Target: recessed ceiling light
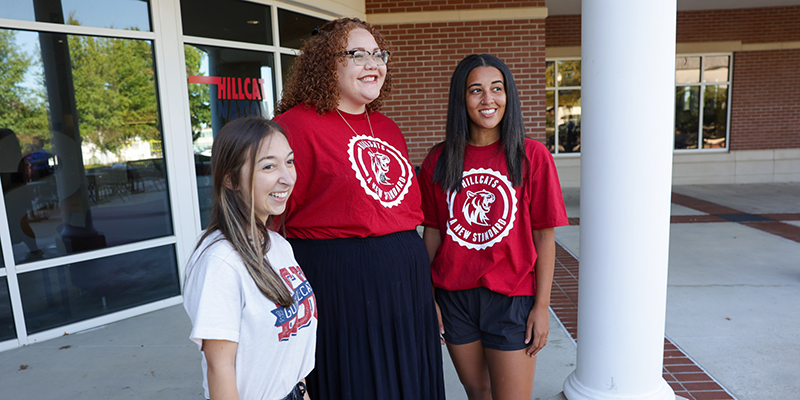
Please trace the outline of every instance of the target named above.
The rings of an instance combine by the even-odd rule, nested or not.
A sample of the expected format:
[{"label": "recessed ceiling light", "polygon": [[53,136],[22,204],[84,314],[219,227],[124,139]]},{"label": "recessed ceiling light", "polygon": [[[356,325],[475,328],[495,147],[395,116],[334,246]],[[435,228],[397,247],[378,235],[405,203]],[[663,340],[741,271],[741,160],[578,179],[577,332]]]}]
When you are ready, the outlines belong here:
[{"label": "recessed ceiling light", "polygon": [[249,20],[248,19],[247,24],[256,25],[260,23],[260,21],[258,20]]}]

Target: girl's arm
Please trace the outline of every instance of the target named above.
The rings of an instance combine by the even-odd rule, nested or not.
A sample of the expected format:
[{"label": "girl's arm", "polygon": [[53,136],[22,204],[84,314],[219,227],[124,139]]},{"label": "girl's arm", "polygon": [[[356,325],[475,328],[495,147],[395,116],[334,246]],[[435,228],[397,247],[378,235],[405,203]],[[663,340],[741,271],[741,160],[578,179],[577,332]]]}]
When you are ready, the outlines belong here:
[{"label": "girl's arm", "polygon": [[[423,240],[429,255],[429,259],[432,261],[441,242],[440,230],[428,227],[424,227],[423,234]],[[434,302],[437,315],[440,335],[443,335],[445,332],[442,321],[441,312],[437,302],[436,302],[434,296]],[[440,339],[441,344],[444,344],[444,338]],[[434,292],[435,288],[433,288]]]},{"label": "girl's arm", "polygon": [[426,246],[429,256],[430,261],[432,261],[438,248],[441,242],[440,230],[428,227],[424,227],[423,234],[423,240]]},{"label": "girl's arm", "polygon": [[549,320],[549,309],[553,277],[554,273],[555,249],[554,228],[548,228],[540,230],[533,230],[533,241],[538,256],[535,265],[535,276],[536,288],[534,305],[529,314],[527,322],[525,344],[531,344],[526,353],[532,357],[536,356],[541,349],[546,345],[550,327]]},{"label": "girl's arm", "polygon": [[238,343],[225,340],[213,340],[203,339],[202,351],[205,355],[207,362],[207,374],[209,390],[211,400],[238,400],[239,398],[236,382],[235,360]]}]

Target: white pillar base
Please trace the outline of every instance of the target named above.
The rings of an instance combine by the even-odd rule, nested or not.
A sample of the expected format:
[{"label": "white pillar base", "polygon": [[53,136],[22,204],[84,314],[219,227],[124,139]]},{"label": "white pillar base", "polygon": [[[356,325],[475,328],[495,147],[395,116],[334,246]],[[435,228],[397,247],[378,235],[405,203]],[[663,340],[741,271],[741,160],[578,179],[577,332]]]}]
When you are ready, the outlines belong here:
[{"label": "white pillar base", "polygon": [[[563,391],[547,399],[548,400],[568,400]],[[676,395],[674,396],[675,400],[688,400],[688,399],[681,396]]]},{"label": "white pillar base", "polygon": [[564,384],[564,389],[563,396],[569,400],[661,400],[686,399],[675,395],[671,387],[662,378],[662,384],[655,393],[647,394],[637,394],[627,395],[614,393],[612,388],[607,391],[598,391],[581,384],[576,377],[575,371],[567,379]]}]

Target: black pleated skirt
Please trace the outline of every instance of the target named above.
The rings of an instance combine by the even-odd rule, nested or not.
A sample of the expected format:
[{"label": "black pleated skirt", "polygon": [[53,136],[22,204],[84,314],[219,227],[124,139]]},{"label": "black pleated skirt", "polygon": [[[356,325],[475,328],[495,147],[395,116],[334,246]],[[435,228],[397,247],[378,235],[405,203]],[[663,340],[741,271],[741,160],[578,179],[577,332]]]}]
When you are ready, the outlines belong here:
[{"label": "black pleated skirt", "polygon": [[442,367],[442,356],[431,286],[431,276],[428,256],[423,242],[416,231],[405,231],[378,237],[334,239],[290,239],[295,256],[316,294],[319,318],[315,369],[307,379],[309,394],[313,400],[436,400],[445,398]]}]

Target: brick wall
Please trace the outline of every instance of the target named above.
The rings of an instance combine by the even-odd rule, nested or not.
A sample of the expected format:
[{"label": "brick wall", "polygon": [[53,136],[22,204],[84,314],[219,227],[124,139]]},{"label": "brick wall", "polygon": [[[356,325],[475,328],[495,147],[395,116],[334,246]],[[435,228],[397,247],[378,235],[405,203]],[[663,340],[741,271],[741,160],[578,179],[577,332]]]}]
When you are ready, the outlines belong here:
[{"label": "brick wall", "polygon": [[450,78],[457,63],[467,55],[475,53],[489,53],[502,59],[511,69],[520,94],[526,126],[530,137],[543,141],[545,120],[544,65],[544,20],[510,20],[506,21],[478,21],[389,25],[376,26],[390,42],[393,51],[394,75],[393,90],[382,111],[399,125],[407,140],[412,164],[420,165],[431,146],[443,140]]},{"label": "brick wall", "polygon": [[544,1],[538,0],[518,0],[514,1],[492,0],[411,0],[389,1],[374,1],[367,0],[365,6],[367,14],[382,13],[394,13],[411,12],[446,11],[476,9],[505,8],[534,7],[544,7]]},{"label": "brick wall", "polygon": [[731,137],[731,150],[748,150],[800,148],[800,49],[793,50],[740,52],[735,54],[736,59],[733,79],[732,110],[730,127]]},{"label": "brick wall", "polygon": [[555,15],[546,18],[546,47],[567,46],[581,46],[581,15]]},{"label": "brick wall", "polygon": [[[677,12],[677,43],[740,40],[743,44],[794,41],[800,41],[800,5],[789,7],[777,7],[742,9],[687,11]],[[546,46],[580,46],[581,24],[580,15],[557,15],[546,18]]]},{"label": "brick wall", "polygon": [[800,5],[789,7],[779,7],[740,9],[689,11],[679,12],[677,18],[677,43],[741,40],[743,44],[794,41],[800,40]]},{"label": "brick wall", "polygon": [[[788,50],[735,52],[734,57],[733,91],[731,97],[730,150],[750,150],[800,148],[800,50]],[[689,11],[679,12],[677,18],[677,43],[725,41],[740,41],[744,44],[749,44],[800,41],[800,6],[745,9]],[[551,16],[546,19],[546,46],[580,46],[580,15],[560,16]]]}]

